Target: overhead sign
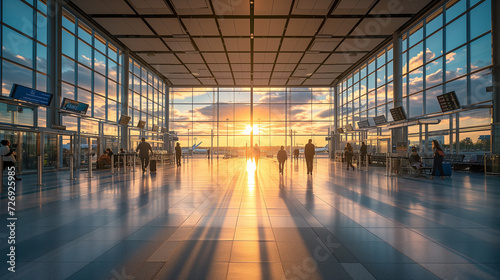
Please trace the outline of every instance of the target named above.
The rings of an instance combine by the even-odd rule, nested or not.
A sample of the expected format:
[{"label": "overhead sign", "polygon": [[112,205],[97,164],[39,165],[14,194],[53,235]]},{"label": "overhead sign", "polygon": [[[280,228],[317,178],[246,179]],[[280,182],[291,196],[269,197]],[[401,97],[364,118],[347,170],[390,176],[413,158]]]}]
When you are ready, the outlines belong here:
[{"label": "overhead sign", "polygon": [[331,141],[331,137],[325,137],[325,141]]},{"label": "overhead sign", "polygon": [[406,120],[406,115],[402,106],[398,106],[400,107],[397,107],[390,109],[390,111],[394,121],[397,121]]},{"label": "overhead sign", "polygon": [[343,128],[337,128],[337,132],[340,133],[344,133],[344,132]]},{"label": "overhead sign", "polygon": [[460,108],[460,103],[456,95],[455,91],[452,91],[447,93],[437,96],[438,101],[441,108],[442,112],[445,112],[455,110]]},{"label": "overhead sign", "polygon": [[61,109],[63,110],[72,112],[84,115],[86,114],[89,106],[88,104],[76,101],[68,98],[64,98],[61,105]]},{"label": "overhead sign", "polygon": [[131,117],[126,115],[125,115],[121,115],[119,122],[122,125],[128,125],[129,121],[130,123]]},{"label": "overhead sign", "polygon": [[360,129],[369,127],[370,125],[368,120],[362,120],[364,121],[359,121],[358,124],[358,128],[360,128]]},{"label": "overhead sign", "polygon": [[146,123],[144,122],[146,121],[139,120],[137,126],[139,128],[143,129],[144,128]]},{"label": "overhead sign", "polygon": [[45,106],[50,106],[53,95],[49,93],[37,90],[16,84],[13,84],[10,95],[11,98],[20,100]]},{"label": "overhead sign", "polygon": [[162,127],[161,129],[161,133],[166,133],[167,132],[167,128],[166,127]]},{"label": "overhead sign", "polygon": [[66,130],[66,126],[62,125],[60,125],[52,124],[52,129],[61,130]]},{"label": "overhead sign", "polygon": [[373,118],[375,124],[378,125],[385,124],[387,122],[386,119],[385,115],[379,115],[381,116],[377,116]]},{"label": "overhead sign", "polygon": [[159,126],[157,125],[153,125],[152,127],[152,131],[158,132],[159,130]]}]

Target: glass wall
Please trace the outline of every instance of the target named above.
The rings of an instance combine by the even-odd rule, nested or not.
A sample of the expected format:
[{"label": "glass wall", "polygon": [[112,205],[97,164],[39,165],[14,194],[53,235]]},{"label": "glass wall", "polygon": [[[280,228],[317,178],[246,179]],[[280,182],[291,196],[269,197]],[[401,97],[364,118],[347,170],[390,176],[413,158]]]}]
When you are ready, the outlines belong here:
[{"label": "glass wall", "polygon": [[[463,110],[449,115],[443,115],[436,96],[455,90],[461,105],[491,105],[492,95],[485,89],[491,85],[492,52],[491,41],[491,0],[480,1],[476,0],[453,0],[445,3],[430,13],[403,33],[397,42],[401,44],[401,70],[398,74],[402,77],[401,93],[402,103],[408,118],[423,118],[440,119],[440,124],[408,127],[408,138],[410,146],[426,145],[421,149],[429,151],[430,141],[436,139],[443,145],[448,152],[482,152],[490,150],[489,143],[491,119],[490,109]],[[385,115],[388,121],[392,121],[389,109],[393,107],[393,81],[392,43],[382,49],[379,53],[361,64],[359,68],[346,76],[337,86],[339,107],[338,126],[343,127],[350,123],[355,127],[359,120],[368,119],[374,125],[372,118],[376,116]],[[367,130],[367,139],[372,135],[387,135],[389,131],[383,128]],[[356,134],[342,136],[345,141],[355,141]]]},{"label": "glass wall", "polygon": [[333,105],[330,88],[254,88],[253,123],[251,127],[251,88],[172,88],[171,93],[170,129],[178,133],[182,147],[200,144],[199,148],[212,147],[211,130],[214,134],[213,143],[214,150],[218,145],[220,153],[230,153],[244,156],[246,146],[250,144],[250,135],[253,130],[253,143],[261,146],[262,156],[268,155],[274,155],[281,145],[291,145],[303,146],[310,137],[317,146],[324,147],[327,143],[328,130],[333,121]]},{"label": "glass wall", "polygon": [[[132,117],[129,126],[136,127],[140,120],[146,123],[144,130],[148,131],[144,135],[155,149],[163,149],[163,135],[152,131],[154,125],[160,132],[162,127],[166,127],[166,90],[166,86],[162,80],[149,70],[133,59],[129,59],[129,78],[128,115]],[[132,149],[139,140],[140,133],[137,131],[131,131]]]}]

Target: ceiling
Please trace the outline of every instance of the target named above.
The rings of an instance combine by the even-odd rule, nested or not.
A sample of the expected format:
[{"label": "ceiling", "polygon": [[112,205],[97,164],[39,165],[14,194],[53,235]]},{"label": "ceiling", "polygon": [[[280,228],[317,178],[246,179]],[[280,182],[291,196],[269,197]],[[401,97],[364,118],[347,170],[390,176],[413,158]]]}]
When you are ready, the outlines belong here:
[{"label": "ceiling", "polygon": [[431,0],[407,1],[399,0],[105,0],[67,0],[69,4],[85,13],[99,25],[162,74],[172,86],[250,86],[253,81],[253,86],[330,86],[338,76],[385,40],[426,6]]}]

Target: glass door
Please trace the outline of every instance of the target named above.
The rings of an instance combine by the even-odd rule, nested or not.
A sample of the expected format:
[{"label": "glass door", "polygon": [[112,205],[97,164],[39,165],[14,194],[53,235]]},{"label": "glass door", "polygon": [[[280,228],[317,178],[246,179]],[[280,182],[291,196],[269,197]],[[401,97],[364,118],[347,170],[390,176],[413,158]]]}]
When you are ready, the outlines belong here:
[{"label": "glass door", "polygon": [[73,136],[69,135],[62,135],[58,138],[60,138],[61,145],[60,154],[60,166],[64,168],[69,168],[70,166],[70,155],[73,154],[74,148],[73,140]]},{"label": "glass door", "polygon": [[99,138],[97,137],[93,137],[81,136],[80,149],[80,165],[83,169],[87,169],[89,164],[89,160],[91,161],[93,165],[96,165],[97,160],[98,156],[104,152],[101,148],[99,142]]},{"label": "glass door", "polygon": [[22,149],[21,156],[21,163],[20,168],[22,168],[22,171],[37,171],[37,133],[29,132],[19,132],[22,134],[21,141],[21,151]]},{"label": "glass door", "polygon": [[45,170],[50,169],[58,169],[58,138],[56,134],[44,134],[44,163],[43,165]]}]

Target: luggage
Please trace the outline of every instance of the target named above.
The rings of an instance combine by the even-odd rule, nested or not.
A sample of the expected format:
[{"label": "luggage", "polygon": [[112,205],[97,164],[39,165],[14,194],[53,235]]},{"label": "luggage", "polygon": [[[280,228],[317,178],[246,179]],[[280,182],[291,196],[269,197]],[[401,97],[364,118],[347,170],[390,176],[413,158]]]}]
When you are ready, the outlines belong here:
[{"label": "luggage", "polygon": [[157,170],[157,161],[155,160],[150,160],[149,164],[150,170],[150,172],[156,172]]},{"label": "luggage", "polygon": [[452,168],[451,163],[447,162],[444,162],[442,163],[444,174],[445,175],[441,175],[439,169],[436,169],[436,176],[451,176],[452,174]]}]

